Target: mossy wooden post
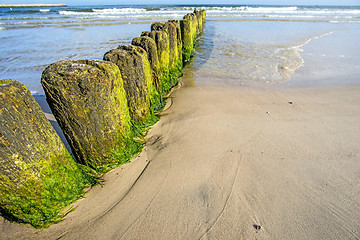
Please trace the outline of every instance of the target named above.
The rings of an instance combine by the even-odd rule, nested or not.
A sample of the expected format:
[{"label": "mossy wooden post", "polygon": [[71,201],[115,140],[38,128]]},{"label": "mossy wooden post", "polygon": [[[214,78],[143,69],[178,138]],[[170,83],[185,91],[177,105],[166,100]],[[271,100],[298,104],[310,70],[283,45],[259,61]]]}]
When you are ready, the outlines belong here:
[{"label": "mossy wooden post", "polygon": [[83,164],[88,165],[101,172],[108,168],[111,165],[121,163],[124,159],[113,158],[113,153],[124,147],[123,140],[130,130],[130,119],[126,96],[120,71],[116,65],[109,62],[94,60],[63,60],[50,65],[43,71],[41,82],[43,87],[50,107],[60,125],[76,159]]},{"label": "mossy wooden post", "polygon": [[182,51],[183,57],[183,61],[184,63],[189,61],[191,57],[194,53],[194,41],[192,32],[193,24],[191,19],[192,18],[187,15],[180,21],[181,27],[182,44],[183,48]]},{"label": "mossy wooden post", "polygon": [[[203,22],[202,15],[198,13],[195,11],[194,13],[190,13],[184,16],[182,20],[180,21],[183,46],[183,61],[186,62],[190,60],[191,56],[193,56],[195,52],[194,47],[194,45],[196,41],[196,39],[203,27]],[[197,13],[200,17],[200,21],[198,21],[197,17]],[[201,23],[199,27],[199,22],[201,22],[202,24]]]},{"label": "mossy wooden post", "polygon": [[160,77],[159,62],[156,44],[154,40],[153,39],[149,37],[144,36],[142,37],[137,37],[132,40],[132,45],[140,47],[144,49],[147,53],[152,75],[152,80],[154,85],[158,91],[161,91],[160,84]]},{"label": "mossy wooden post", "polygon": [[194,42],[195,44],[198,34],[198,22],[197,17],[195,13],[191,13],[187,15],[190,15],[193,26],[192,30],[193,40],[194,38]]},{"label": "mossy wooden post", "polygon": [[197,35],[198,35],[202,32],[203,28],[203,24],[204,24],[203,18],[202,11],[199,11],[195,9],[194,12],[195,15],[197,20]]},{"label": "mossy wooden post", "polygon": [[104,60],[109,61],[117,65],[119,68],[123,77],[126,94],[130,111],[130,115],[135,122],[145,123],[153,113],[152,109],[157,109],[161,108],[162,96],[158,92],[152,82],[150,66],[147,53],[143,48],[131,45],[122,45],[115,49],[111,50],[104,55]]},{"label": "mossy wooden post", "polygon": [[24,85],[14,80],[0,80],[0,214],[8,219],[30,224],[35,227],[45,227],[52,223],[60,220],[65,213],[61,213],[63,208],[74,202],[83,195],[83,190],[88,184],[86,178],[65,147],[31,94]]},{"label": "mossy wooden post", "polygon": [[167,21],[169,22],[161,23],[157,22],[152,24],[151,26],[151,30],[156,31],[164,31],[167,33],[169,40],[169,67],[170,83],[171,87],[177,85],[178,82],[178,78],[182,75],[182,66],[183,66],[181,58],[179,57],[178,46],[177,41],[178,41],[176,25],[174,23]]},{"label": "mossy wooden post", "polygon": [[160,76],[161,90],[162,94],[165,94],[169,92],[171,88],[171,85],[169,71],[169,63],[170,55],[169,50],[170,46],[168,34],[164,31],[146,31],[141,34],[141,36],[147,36],[151,38],[156,42],[158,55],[159,63]]},{"label": "mossy wooden post", "polygon": [[140,55],[142,59],[142,60],[143,78],[144,76],[146,87],[147,85],[150,100],[151,110],[159,111],[163,108],[165,103],[163,100],[162,94],[158,91],[152,79],[152,76],[150,64],[147,52],[142,48],[137,46],[135,46],[135,47],[137,51]]},{"label": "mossy wooden post", "polygon": [[206,19],[206,10],[202,10],[200,11],[202,18],[202,30],[203,30],[205,25]]},{"label": "mossy wooden post", "polygon": [[181,65],[181,69],[183,67],[183,63],[182,44],[181,25],[179,20],[169,20],[169,22],[173,23],[176,27],[177,44],[178,52],[179,61]]}]

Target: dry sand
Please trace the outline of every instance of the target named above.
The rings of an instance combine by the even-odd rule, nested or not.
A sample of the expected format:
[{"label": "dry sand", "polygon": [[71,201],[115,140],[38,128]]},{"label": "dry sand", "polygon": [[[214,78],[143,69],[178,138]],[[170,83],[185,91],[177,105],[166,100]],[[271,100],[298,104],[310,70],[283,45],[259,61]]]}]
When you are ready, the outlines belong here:
[{"label": "dry sand", "polygon": [[360,86],[344,86],[300,89],[302,88],[269,87],[263,89],[209,87],[184,87],[175,92],[171,107],[164,112],[161,119],[148,134],[148,142],[142,153],[129,164],[112,171],[105,176],[107,181],[103,187],[96,186],[88,193],[86,198],[79,201],[77,209],[66,217],[64,221],[45,230],[36,230],[4,221],[0,223],[0,239],[99,239],[317,239],[360,239]]}]

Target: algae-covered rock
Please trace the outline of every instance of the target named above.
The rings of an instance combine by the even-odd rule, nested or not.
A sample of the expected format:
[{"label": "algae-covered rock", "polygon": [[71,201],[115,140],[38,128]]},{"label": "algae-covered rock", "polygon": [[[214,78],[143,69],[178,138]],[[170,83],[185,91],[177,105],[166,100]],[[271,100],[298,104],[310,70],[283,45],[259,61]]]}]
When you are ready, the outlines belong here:
[{"label": "algae-covered rock", "polygon": [[130,119],[126,96],[120,71],[116,65],[109,62],[94,60],[62,60],[51,65],[44,70],[41,81],[43,87],[50,107],[60,125],[76,159],[83,164],[91,166],[96,169],[105,166],[118,163],[121,159],[114,158],[112,153],[123,146],[123,136],[126,135],[130,128]]},{"label": "algae-covered rock", "polygon": [[142,37],[137,37],[132,40],[132,45],[141,47],[142,48],[147,52],[147,54],[151,70],[153,83],[156,88],[156,89],[160,91],[160,81],[159,62],[158,58],[157,47],[155,42],[152,38],[144,36]]},{"label": "algae-covered rock", "polygon": [[[140,47],[129,45],[123,45],[125,46],[120,46],[116,49],[112,49],[104,55],[104,60],[109,61],[117,65],[121,72],[123,79],[131,118],[136,122],[144,123],[151,114],[150,100],[152,92],[157,90],[153,86],[151,77],[150,66],[148,62],[146,52]],[[147,68],[144,64],[147,59]]]},{"label": "algae-covered rock", "polygon": [[169,22],[161,23],[157,22],[152,24],[151,26],[151,30],[156,31],[164,31],[167,33],[169,40],[169,65],[170,85],[172,86],[176,85],[178,81],[179,76],[183,75],[182,74],[182,58],[179,57],[178,46],[178,37],[176,25],[174,23],[167,21]]},{"label": "algae-covered rock", "polygon": [[59,221],[62,216],[61,210],[82,196],[84,187],[88,185],[86,178],[72,158],[33,97],[24,85],[14,80],[0,80],[0,213],[7,219],[25,223],[29,223],[35,227],[45,227],[54,222]]},{"label": "algae-covered rock", "polygon": [[170,46],[168,34],[164,31],[160,30],[162,31],[147,31],[142,33],[141,36],[147,36],[153,39],[156,43],[158,55],[159,63],[160,78],[161,92],[163,93],[167,93],[171,89],[171,85],[169,71],[169,64],[170,54],[169,52]]}]

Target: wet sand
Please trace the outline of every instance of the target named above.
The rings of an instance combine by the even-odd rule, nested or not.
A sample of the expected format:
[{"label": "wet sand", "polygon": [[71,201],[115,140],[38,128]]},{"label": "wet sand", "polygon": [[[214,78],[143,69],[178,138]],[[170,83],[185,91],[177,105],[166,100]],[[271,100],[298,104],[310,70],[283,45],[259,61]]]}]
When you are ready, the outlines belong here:
[{"label": "wet sand", "polygon": [[260,89],[241,87],[233,88],[219,87],[183,87],[175,92],[161,119],[148,134],[148,141],[142,153],[130,163],[107,174],[104,187],[96,186],[88,193],[86,198],[78,201],[76,210],[68,215],[64,221],[47,229],[38,230],[0,220],[0,239],[89,239],[360,239],[360,113],[360,85],[337,86],[304,88],[270,87]]}]

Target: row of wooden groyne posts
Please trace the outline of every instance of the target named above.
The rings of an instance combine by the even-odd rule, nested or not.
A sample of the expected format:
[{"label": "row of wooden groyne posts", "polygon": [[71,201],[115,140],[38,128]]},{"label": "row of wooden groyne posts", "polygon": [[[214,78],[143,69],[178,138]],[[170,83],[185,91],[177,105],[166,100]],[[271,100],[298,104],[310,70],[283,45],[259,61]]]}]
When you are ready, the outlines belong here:
[{"label": "row of wooden groyne posts", "polygon": [[131,45],[124,45],[109,51],[104,55],[104,60],[62,60],[48,66],[42,74],[41,83],[44,89],[47,101],[71,148],[72,156],[67,150],[41,109],[25,86],[15,80],[4,79],[0,81],[0,214],[7,220],[30,224],[36,228],[45,227],[60,220],[66,213],[65,208],[83,196],[85,189],[101,181],[101,175],[127,161],[141,151],[143,144],[141,140],[148,128],[158,120],[157,113],[164,107],[165,97],[178,82],[178,78],[182,75],[182,68],[194,53],[194,43],[203,29],[206,16],[205,10],[195,11],[184,16],[182,20],[170,20],[164,23],[153,23],[150,31],[143,32],[140,37],[133,38]]}]

